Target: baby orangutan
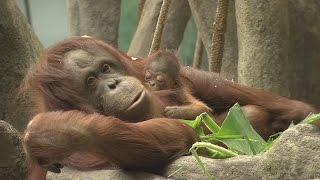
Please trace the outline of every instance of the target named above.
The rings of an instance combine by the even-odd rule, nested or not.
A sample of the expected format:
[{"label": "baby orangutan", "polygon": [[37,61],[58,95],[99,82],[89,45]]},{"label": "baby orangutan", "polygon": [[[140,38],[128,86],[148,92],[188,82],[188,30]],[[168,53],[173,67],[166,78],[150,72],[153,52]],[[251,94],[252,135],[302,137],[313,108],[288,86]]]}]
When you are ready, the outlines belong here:
[{"label": "baby orangutan", "polygon": [[192,94],[190,89],[187,84],[187,80],[180,76],[180,66],[178,58],[170,51],[160,51],[147,58],[147,63],[145,67],[145,79],[147,84],[155,93],[158,91],[164,91],[169,90],[171,95],[179,103],[172,106],[168,106],[164,109],[164,113],[166,117],[187,119],[195,119],[195,117],[204,112],[212,113],[212,109],[199,100],[195,98]]}]

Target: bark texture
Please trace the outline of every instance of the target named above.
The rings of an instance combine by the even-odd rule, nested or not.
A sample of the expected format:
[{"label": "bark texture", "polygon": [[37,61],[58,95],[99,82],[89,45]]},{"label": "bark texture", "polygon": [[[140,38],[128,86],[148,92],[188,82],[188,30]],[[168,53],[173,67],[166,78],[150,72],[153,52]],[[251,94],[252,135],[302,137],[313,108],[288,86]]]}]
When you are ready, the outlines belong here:
[{"label": "bark texture", "polygon": [[[221,71],[221,75],[226,78],[230,80],[237,80],[238,43],[237,36],[237,31],[235,15],[235,4],[234,0],[229,0],[228,12],[227,21],[227,27],[225,35],[225,40]],[[203,42],[209,57],[210,57],[212,42],[212,29],[216,6],[216,1],[214,0],[198,1],[200,0],[189,0],[189,3],[193,18],[195,22],[198,31],[201,36]]]},{"label": "bark texture", "polygon": [[111,44],[116,47],[117,47],[118,32],[120,19],[120,12],[121,0],[68,0],[67,3],[69,24],[69,28],[72,35],[80,35],[78,36],[86,35],[100,38]]},{"label": "bark texture", "polygon": [[319,110],[320,106],[320,69],[320,20],[320,1],[316,0],[310,0],[306,1],[302,0],[289,0],[289,24],[290,28],[289,55],[289,85],[292,97],[298,99],[304,100],[315,105]]},{"label": "bark texture", "polygon": [[16,130],[9,124],[4,121],[0,120],[0,145],[1,149],[0,158],[0,179],[3,180],[23,180],[27,173],[27,167],[25,159],[25,154],[23,153],[23,149],[21,143],[21,138],[19,132]]},{"label": "bark texture", "polygon": [[39,40],[36,36],[27,22],[26,18],[22,14],[20,10],[16,5],[14,0],[0,0],[0,60],[1,64],[0,69],[0,111],[0,118],[8,122],[18,129],[21,130],[30,118],[30,106],[28,102],[22,98],[17,96],[17,91],[20,84],[30,63],[35,60],[43,49],[43,48]]},{"label": "bark texture", "polygon": [[237,27],[239,46],[238,77],[239,83],[264,89],[285,96],[289,96],[288,79],[288,49],[289,35],[288,12],[288,1],[276,1],[254,0],[235,1],[237,23]]},{"label": "bark texture", "polygon": [[[128,52],[128,54],[132,56],[143,57],[147,56],[150,49],[157,21],[162,3],[162,0],[146,0],[139,22],[138,26],[131,43]],[[160,46],[162,48],[174,50],[178,50],[180,44],[183,38],[183,34],[188,21],[190,17],[190,11],[189,6],[187,1],[175,0],[171,0],[168,15],[165,23]]]}]

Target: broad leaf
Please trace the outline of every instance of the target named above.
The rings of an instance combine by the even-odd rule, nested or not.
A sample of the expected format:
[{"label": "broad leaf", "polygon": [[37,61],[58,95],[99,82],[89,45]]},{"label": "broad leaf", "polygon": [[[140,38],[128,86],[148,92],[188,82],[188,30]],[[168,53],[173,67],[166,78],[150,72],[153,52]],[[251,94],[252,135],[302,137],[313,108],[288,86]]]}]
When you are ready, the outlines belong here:
[{"label": "broad leaf", "polygon": [[[265,140],[255,131],[249,122],[244,115],[238,103],[231,108],[226,118],[221,127],[220,131],[213,136],[218,139],[225,144],[231,149],[235,150],[242,153],[251,155],[259,153],[262,151],[266,144]],[[227,138],[231,136],[235,138]]]},{"label": "broad leaf", "polygon": [[196,131],[197,135],[202,136],[204,136],[205,135],[202,127],[201,126],[202,117],[200,116],[201,115],[197,116],[195,120],[181,120],[183,123],[191,127]]},{"label": "broad leaf", "polygon": [[306,123],[309,124],[315,122],[315,121],[319,121],[320,119],[320,113],[318,114],[314,114],[312,113],[308,115],[302,122],[302,123]]}]

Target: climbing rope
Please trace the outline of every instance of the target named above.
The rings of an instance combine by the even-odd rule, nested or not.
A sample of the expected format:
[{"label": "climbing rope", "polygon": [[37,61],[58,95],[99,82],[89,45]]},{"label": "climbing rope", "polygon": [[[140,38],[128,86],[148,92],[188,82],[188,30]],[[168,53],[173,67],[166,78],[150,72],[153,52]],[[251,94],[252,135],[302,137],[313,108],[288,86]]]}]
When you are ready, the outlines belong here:
[{"label": "climbing rope", "polygon": [[163,0],[163,1],[160,12],[157,23],[154,35],[151,46],[149,53],[149,56],[160,49],[161,37],[164,28],[164,24],[168,13],[170,2],[172,0]]},{"label": "climbing rope", "polygon": [[213,26],[212,43],[211,47],[210,62],[209,70],[213,72],[215,72],[220,73],[223,54],[224,42],[224,34],[226,31],[226,23],[228,11],[228,0],[218,0],[217,3],[216,11]]}]

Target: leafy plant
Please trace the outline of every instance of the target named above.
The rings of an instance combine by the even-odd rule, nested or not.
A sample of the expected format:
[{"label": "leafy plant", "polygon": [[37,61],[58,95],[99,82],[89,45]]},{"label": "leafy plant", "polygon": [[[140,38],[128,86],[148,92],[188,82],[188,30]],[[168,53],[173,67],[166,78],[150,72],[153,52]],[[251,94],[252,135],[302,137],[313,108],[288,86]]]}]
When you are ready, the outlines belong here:
[{"label": "leafy plant", "polygon": [[[215,122],[207,113],[203,113],[199,115],[196,119],[192,121],[188,120],[181,120],[186,124],[194,128],[197,133],[200,137],[203,142],[217,144],[218,142],[222,143],[228,147],[228,149],[221,147],[220,148],[226,149],[224,150],[216,150],[216,148],[206,148],[213,153],[213,157],[217,158],[224,157],[231,157],[231,154],[225,153],[225,150],[230,151],[238,155],[242,154],[253,155],[260,153],[268,143],[255,131],[249,122],[244,115],[239,105],[240,104],[235,104],[230,110],[228,114],[221,127],[215,123]],[[209,134],[205,134],[202,127],[202,123],[207,127],[210,132]]]},{"label": "leafy plant", "polygon": [[[194,129],[201,138],[202,142],[198,142],[193,145],[190,150],[196,159],[198,163],[206,175],[210,179],[215,179],[210,174],[203,163],[200,159],[197,150],[200,148],[205,148],[209,156],[213,158],[226,158],[236,156],[242,154],[249,154],[251,155],[260,153],[267,145],[263,138],[255,131],[249,122],[244,115],[241,109],[239,104],[237,102],[230,110],[228,114],[221,127],[206,113],[202,113],[194,120],[182,120],[182,122],[188,125]],[[202,126],[202,122],[210,132],[209,134],[205,134]],[[217,143],[222,143],[227,146],[227,148],[217,145]]]},{"label": "leafy plant", "polygon": [[319,121],[320,119],[320,113],[318,114],[317,114],[312,113],[308,115],[301,123],[305,123],[309,124],[315,122],[315,121]]},{"label": "leafy plant", "polygon": [[[267,142],[254,130],[250,123],[244,115],[238,103],[237,103],[232,107],[231,107],[226,118],[221,126],[217,125],[215,121],[206,113],[202,113],[194,120],[182,120],[182,122],[188,125],[194,129],[200,137],[202,142],[198,142],[194,144],[190,149],[191,153],[193,154],[201,168],[209,179],[214,179],[214,177],[210,175],[204,164],[199,157],[197,150],[200,148],[204,148],[209,156],[213,158],[224,158],[233,157],[239,155],[255,155],[267,151],[275,142],[277,138],[281,133],[276,134],[271,136]],[[320,114],[311,114],[301,122],[304,123],[311,123],[320,120]],[[209,134],[205,134],[202,125],[203,123],[210,132]],[[219,146],[222,142],[226,147]],[[293,124],[290,126],[294,126]]]}]

